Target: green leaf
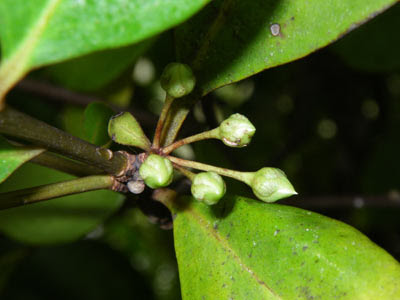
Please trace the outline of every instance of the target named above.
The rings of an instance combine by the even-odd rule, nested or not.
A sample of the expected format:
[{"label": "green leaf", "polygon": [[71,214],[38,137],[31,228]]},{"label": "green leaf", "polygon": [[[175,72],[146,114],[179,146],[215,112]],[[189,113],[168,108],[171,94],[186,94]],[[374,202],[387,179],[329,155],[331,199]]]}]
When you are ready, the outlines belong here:
[{"label": "green leaf", "polygon": [[261,1],[217,0],[212,2],[203,10],[193,18],[178,28],[176,36],[178,56],[181,62],[189,64],[192,68],[197,78],[197,85],[203,94],[207,93],[226,84],[241,80],[265,69],[269,68],[301,58],[336,40],[346,33],[397,2],[396,0],[341,0],[333,1],[305,0],[293,1],[289,0],[277,1],[269,0]]},{"label": "green leaf", "polygon": [[174,235],[183,299],[398,299],[400,295],[400,264],[388,254],[355,229],[345,224],[318,214],[293,207],[274,204],[266,204],[250,199],[238,197],[224,198],[216,207],[210,207],[187,198],[181,200],[180,206],[171,207],[176,216],[174,220]]},{"label": "green leaf", "polygon": [[0,68],[0,81],[2,85],[0,92],[0,100],[9,88],[31,69],[37,67],[83,55],[95,51],[123,46],[144,40],[178,24],[184,21],[204,6],[210,0],[149,0],[145,1],[139,0],[38,0],[34,1],[16,0],[1,0],[0,5],[0,40],[2,48],[2,64]]},{"label": "green leaf", "polygon": [[20,147],[14,146],[8,143],[6,139],[0,136],[0,184],[4,181],[17,169],[26,162],[45,151],[46,150],[38,148],[30,147]]},{"label": "green leaf", "polygon": [[119,74],[125,70],[140,56],[149,48],[155,39],[149,39],[140,43],[111,50],[105,50],[97,52],[56,64],[48,67],[45,71],[47,75],[58,83],[70,89],[81,91],[95,91],[117,78]]},{"label": "green leaf", "polygon": [[400,69],[400,35],[397,29],[400,28],[400,4],[398,4],[369,23],[353,32],[337,43],[333,45],[332,49],[348,64],[353,67],[361,70],[377,72],[388,72]]},{"label": "green leaf", "polygon": [[85,139],[95,145],[100,146],[107,144],[110,140],[108,133],[108,123],[114,112],[111,108],[104,103],[100,102],[91,102],[86,108],[84,112],[84,119],[83,124],[85,135]]},{"label": "green leaf", "polygon": [[[25,243],[39,245],[46,244],[54,244],[71,242],[83,236],[97,226],[122,205],[124,196],[114,192],[106,190],[96,191],[73,195],[10,209],[0,211],[0,231],[12,238]],[[0,185],[0,192],[4,192],[19,189],[71,179],[74,177],[57,171],[28,163],[23,166],[16,172],[4,183]]]},{"label": "green leaf", "polygon": [[150,142],[144,133],[140,125],[131,113],[125,112],[117,115],[110,119],[108,127],[108,132],[113,141],[120,144],[125,145],[132,146],[140,148],[144,150],[148,150],[151,146]]}]

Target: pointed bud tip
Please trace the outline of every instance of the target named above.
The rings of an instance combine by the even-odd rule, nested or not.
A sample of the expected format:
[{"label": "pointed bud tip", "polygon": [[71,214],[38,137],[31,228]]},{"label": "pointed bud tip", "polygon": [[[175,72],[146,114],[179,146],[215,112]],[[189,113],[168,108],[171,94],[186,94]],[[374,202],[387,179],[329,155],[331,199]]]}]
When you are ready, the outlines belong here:
[{"label": "pointed bud tip", "polygon": [[261,200],[269,203],[277,201],[281,199],[289,197],[297,194],[297,193],[287,178],[284,172],[278,169],[272,168],[263,168],[256,172],[255,171],[253,178],[251,182],[251,186],[255,195]]},{"label": "pointed bud tip", "polygon": [[147,137],[144,133],[140,125],[133,115],[128,112],[122,112],[110,118],[108,125],[108,131],[109,135],[114,142],[124,145],[132,146],[140,148],[144,150],[148,150],[151,146],[150,142]]}]

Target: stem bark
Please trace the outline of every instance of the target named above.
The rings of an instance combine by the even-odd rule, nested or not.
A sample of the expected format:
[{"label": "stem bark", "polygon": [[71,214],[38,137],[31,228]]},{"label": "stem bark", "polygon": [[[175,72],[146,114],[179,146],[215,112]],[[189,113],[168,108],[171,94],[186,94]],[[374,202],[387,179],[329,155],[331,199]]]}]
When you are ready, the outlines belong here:
[{"label": "stem bark", "polygon": [[6,209],[33,203],[59,197],[69,195],[90,191],[102,189],[112,189],[115,183],[114,177],[109,175],[98,175],[94,176],[90,176],[52,184],[44,185],[32,188],[3,193],[0,194],[0,209]]},{"label": "stem bark", "polygon": [[219,139],[219,127],[217,127],[217,128],[197,134],[180,140],[164,148],[163,151],[164,154],[168,154],[175,150],[176,149],[184,145],[203,140],[208,139]]},{"label": "stem bark", "polygon": [[111,174],[118,176],[122,176],[128,165],[128,155],[123,152],[117,152],[113,153],[111,150],[98,147],[85,141],[71,135],[57,128],[51,126],[39,120],[37,120],[10,107],[6,107],[3,111],[0,111],[0,133],[20,138],[34,143],[54,152],[59,153],[82,162],[95,166]]},{"label": "stem bark", "polygon": [[172,162],[180,166],[185,167],[192,168],[204,171],[211,171],[227,177],[230,177],[243,182],[249,185],[251,184],[251,180],[253,176],[254,172],[241,172],[224,168],[216,167],[214,166],[201,163],[195,161],[191,161],[182,159],[172,156],[167,156],[168,159]]}]

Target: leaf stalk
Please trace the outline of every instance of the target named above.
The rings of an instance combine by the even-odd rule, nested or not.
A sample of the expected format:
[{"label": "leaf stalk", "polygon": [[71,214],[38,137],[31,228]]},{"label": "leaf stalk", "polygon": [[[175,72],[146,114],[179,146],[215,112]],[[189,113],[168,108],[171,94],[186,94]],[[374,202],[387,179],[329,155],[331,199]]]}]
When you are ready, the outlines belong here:
[{"label": "leaf stalk", "polygon": [[90,191],[104,189],[112,189],[116,186],[116,181],[114,177],[109,175],[95,175],[52,184],[44,185],[36,187],[3,193],[0,193],[0,209],[5,209],[34,203],[54,198]]}]

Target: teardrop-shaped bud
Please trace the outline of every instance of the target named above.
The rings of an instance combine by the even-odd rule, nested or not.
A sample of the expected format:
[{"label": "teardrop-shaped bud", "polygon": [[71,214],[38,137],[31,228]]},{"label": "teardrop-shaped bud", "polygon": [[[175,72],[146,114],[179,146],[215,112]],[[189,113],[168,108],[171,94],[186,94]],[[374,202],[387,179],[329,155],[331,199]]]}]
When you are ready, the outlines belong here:
[{"label": "teardrop-shaped bud", "polygon": [[192,195],[198,200],[203,202],[208,205],[212,205],[217,203],[224,195],[226,191],[226,186],[221,176],[214,172],[203,172],[196,175],[193,179],[191,189]]},{"label": "teardrop-shaped bud", "polygon": [[256,129],[250,121],[244,116],[237,113],[232,115],[227,119],[223,121],[219,127],[219,135],[224,144],[231,147],[243,147],[250,143],[252,138],[255,133]]},{"label": "teardrop-shaped bud", "polygon": [[184,96],[190,93],[193,89],[195,85],[196,81],[195,77],[191,69],[188,65],[180,63],[171,63],[166,66],[161,76],[160,81],[162,87],[168,94],[174,98],[179,98]]},{"label": "teardrop-shaped bud", "polygon": [[171,162],[166,158],[159,155],[154,154],[150,154],[145,160],[142,164],[139,169],[139,173],[142,178],[147,186],[154,189],[167,186],[170,184],[173,178],[173,167]]},{"label": "teardrop-shaped bud", "polygon": [[254,173],[252,178],[250,182],[250,185],[255,195],[261,200],[265,202],[274,202],[281,199],[297,194],[292,185],[287,178],[284,172],[278,169],[274,168],[265,167]]},{"label": "teardrop-shaped bud", "polygon": [[112,117],[109,122],[108,127],[108,132],[113,141],[120,144],[125,145],[137,147],[147,151],[150,149],[151,145],[150,141],[144,133],[140,125],[131,113],[127,112],[124,112],[119,114]]}]

